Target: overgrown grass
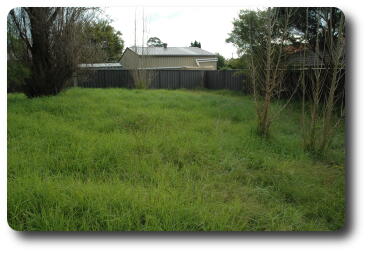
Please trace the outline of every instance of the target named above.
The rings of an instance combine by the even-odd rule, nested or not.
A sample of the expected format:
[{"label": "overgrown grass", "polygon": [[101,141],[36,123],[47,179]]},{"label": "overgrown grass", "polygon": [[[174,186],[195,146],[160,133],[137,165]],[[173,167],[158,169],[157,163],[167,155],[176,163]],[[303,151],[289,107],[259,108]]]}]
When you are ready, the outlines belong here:
[{"label": "overgrown grass", "polygon": [[21,94],[8,94],[8,223],[15,230],[125,231],[129,230],[148,231],[203,231],[316,230],[320,231],[341,229],[344,224],[344,134],[341,130],[329,155],[321,161],[302,151],[299,122],[300,112],[290,106],[272,126],[272,137],[267,140],[259,138],[255,133],[256,122],[253,103],[249,97],[229,91],[215,91],[92,89],[73,88],[57,96],[29,99]]}]

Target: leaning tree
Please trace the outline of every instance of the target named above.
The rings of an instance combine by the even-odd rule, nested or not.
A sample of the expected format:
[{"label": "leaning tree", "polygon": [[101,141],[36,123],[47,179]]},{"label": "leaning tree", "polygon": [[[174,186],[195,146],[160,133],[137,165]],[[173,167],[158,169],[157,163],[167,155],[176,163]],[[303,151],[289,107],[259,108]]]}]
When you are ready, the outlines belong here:
[{"label": "leaning tree", "polygon": [[10,11],[8,19],[15,28],[15,34],[23,43],[25,49],[24,62],[30,70],[31,74],[25,80],[23,90],[29,98],[48,95],[56,95],[65,88],[68,81],[76,70],[79,63],[93,57],[93,45],[89,43],[88,38],[84,32],[85,27],[95,18],[95,9],[87,8],[70,8],[56,7],[48,8],[23,7],[21,8],[16,8]]}]

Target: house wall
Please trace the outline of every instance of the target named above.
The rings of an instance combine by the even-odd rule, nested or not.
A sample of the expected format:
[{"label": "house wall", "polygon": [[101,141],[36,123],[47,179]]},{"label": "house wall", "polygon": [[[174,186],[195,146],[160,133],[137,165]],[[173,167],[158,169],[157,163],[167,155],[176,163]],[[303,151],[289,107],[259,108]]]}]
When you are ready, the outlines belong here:
[{"label": "house wall", "polygon": [[217,62],[200,62],[199,64],[201,68],[209,69],[213,70],[217,70]]},{"label": "house wall", "polygon": [[126,49],[120,61],[124,69],[133,69],[138,67],[139,60],[138,55],[133,52],[132,50],[128,49]]},{"label": "house wall", "polygon": [[[201,62],[199,66],[196,63],[196,59],[216,58],[212,56],[143,56],[139,56],[129,49],[127,49],[124,54],[120,62],[125,69],[140,68],[148,68],[179,67],[183,67],[187,69],[200,69],[217,70],[217,62]],[[143,61],[141,65],[141,61]]]},{"label": "house wall", "polygon": [[147,68],[158,67],[184,67],[192,69],[199,69],[203,68],[207,69],[211,69],[215,70],[217,67],[217,63],[215,62],[207,62],[205,63],[203,62],[198,66],[196,62],[196,59],[203,59],[210,58],[207,56],[155,56],[149,57],[143,57],[144,66]]}]

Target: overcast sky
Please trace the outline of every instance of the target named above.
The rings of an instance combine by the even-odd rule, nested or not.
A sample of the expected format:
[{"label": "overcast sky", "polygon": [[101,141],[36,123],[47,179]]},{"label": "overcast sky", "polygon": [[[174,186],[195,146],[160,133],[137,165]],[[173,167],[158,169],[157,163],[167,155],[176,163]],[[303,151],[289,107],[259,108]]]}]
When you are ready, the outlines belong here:
[{"label": "overcast sky", "polygon": [[[202,49],[215,53],[218,52],[226,58],[237,57],[236,49],[232,44],[224,42],[233,28],[232,23],[234,18],[238,16],[240,9],[245,9],[246,7],[242,8],[238,7],[144,7],[144,14],[146,21],[145,44],[149,37],[158,37],[170,47],[181,47],[190,46],[190,42],[196,40],[201,42]],[[142,45],[142,7],[109,7],[104,10],[113,20],[113,26],[123,34],[122,37],[125,42],[125,47],[134,46],[134,29],[135,11],[137,18],[137,45]]]}]

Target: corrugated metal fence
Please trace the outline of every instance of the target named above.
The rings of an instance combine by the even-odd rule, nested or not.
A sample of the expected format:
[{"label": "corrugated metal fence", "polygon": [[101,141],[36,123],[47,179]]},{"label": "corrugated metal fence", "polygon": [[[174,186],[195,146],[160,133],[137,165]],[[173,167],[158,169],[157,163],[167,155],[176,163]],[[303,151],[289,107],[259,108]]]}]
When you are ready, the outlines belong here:
[{"label": "corrugated metal fence", "polygon": [[[199,70],[148,70],[143,73],[148,81],[150,88],[155,89],[181,89],[179,88],[194,89],[203,88],[216,89],[243,90],[247,88],[246,76],[238,70],[209,71]],[[102,88],[112,87],[133,88],[134,86],[133,72],[128,70],[109,70],[101,70],[89,71],[78,74],[77,81],[77,85],[81,87]]]}]

